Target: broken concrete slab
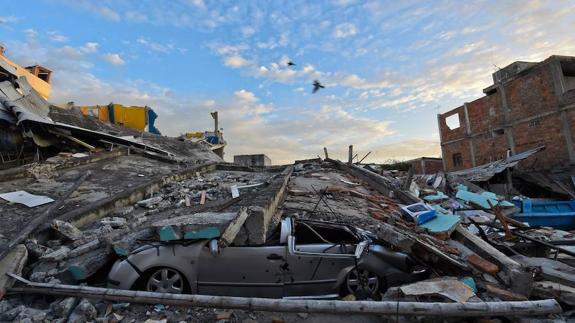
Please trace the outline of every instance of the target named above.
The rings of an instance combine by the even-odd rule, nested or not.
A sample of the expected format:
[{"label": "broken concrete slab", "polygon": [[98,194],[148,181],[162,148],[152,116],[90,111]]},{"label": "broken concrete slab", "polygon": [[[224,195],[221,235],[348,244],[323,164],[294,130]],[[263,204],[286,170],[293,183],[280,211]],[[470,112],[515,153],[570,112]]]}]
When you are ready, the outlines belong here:
[{"label": "broken concrete slab", "polygon": [[403,286],[399,288],[404,295],[409,296],[413,295],[417,296],[430,295],[440,295],[462,304],[467,302],[467,300],[475,295],[471,287],[454,277],[443,277],[441,278],[426,280]]},{"label": "broken concrete slab", "polygon": [[148,208],[153,208],[159,203],[163,200],[162,196],[158,196],[143,200],[142,200],[138,202],[137,203],[138,206]]},{"label": "broken concrete slab", "polygon": [[113,256],[112,251],[107,248],[100,248],[83,254],[78,257],[68,260],[65,266],[64,266],[76,281],[82,281],[86,279],[91,276],[104,266],[109,263]]},{"label": "broken concrete slab", "polygon": [[53,220],[51,225],[52,229],[56,230],[57,232],[66,238],[73,241],[78,239],[82,237],[83,234],[81,230],[80,230],[69,222],[58,220]]},{"label": "broken concrete slab", "polygon": [[43,260],[55,262],[63,260],[67,258],[70,252],[70,248],[66,246],[61,246],[60,248],[52,252],[41,257],[40,259]]},{"label": "broken concrete slab", "polygon": [[82,299],[79,304],[75,307],[70,316],[67,323],[82,323],[91,321],[95,320],[98,314],[96,309],[91,303],[88,299]]},{"label": "broken concrete slab", "polygon": [[117,228],[127,226],[127,221],[125,218],[121,217],[105,217],[100,220],[100,223],[109,225],[113,228]]},{"label": "broken concrete slab", "polygon": [[212,212],[198,213],[189,215],[185,215],[169,219],[158,221],[152,224],[159,234],[161,241],[170,241],[184,239],[188,240],[203,239],[210,239],[220,237],[224,240],[223,243],[228,244],[232,242],[246,220],[247,216],[246,208],[242,208],[239,212],[230,212],[224,213]]},{"label": "broken concrete slab", "polygon": [[528,267],[537,267],[541,269],[541,275],[544,279],[572,287],[575,287],[575,268],[563,263],[562,262],[550,259],[537,257],[527,257],[520,255],[516,255],[511,257],[513,259]]},{"label": "broken concrete slab", "polygon": [[23,269],[28,259],[28,253],[27,249],[24,244],[20,244],[15,246],[0,262],[0,289],[4,289],[12,286],[14,282],[13,278],[6,275],[8,273],[12,273],[17,275],[21,275]]}]

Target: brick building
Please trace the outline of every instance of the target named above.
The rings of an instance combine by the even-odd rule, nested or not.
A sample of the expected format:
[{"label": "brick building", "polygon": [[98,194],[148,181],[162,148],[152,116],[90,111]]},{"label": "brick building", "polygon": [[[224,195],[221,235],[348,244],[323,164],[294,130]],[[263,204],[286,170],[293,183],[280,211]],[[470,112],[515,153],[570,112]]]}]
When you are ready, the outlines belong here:
[{"label": "brick building", "polygon": [[443,171],[443,163],[441,158],[423,157],[415,159],[404,162],[410,164],[414,170],[414,174],[435,174],[438,172]]},{"label": "brick building", "polygon": [[519,166],[525,169],[542,170],[575,165],[575,108],[575,57],[559,56],[552,56],[541,62],[515,62],[493,74],[494,84],[484,89],[485,96],[443,114],[438,114],[438,120],[444,169],[450,171],[474,167],[506,157],[508,153],[515,154],[544,145],[547,149]]}]

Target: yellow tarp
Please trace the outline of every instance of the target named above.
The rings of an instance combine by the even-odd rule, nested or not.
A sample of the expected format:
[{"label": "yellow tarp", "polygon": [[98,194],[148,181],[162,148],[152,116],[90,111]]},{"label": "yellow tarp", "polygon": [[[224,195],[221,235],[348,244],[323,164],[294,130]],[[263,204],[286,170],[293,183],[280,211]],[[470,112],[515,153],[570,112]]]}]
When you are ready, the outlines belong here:
[{"label": "yellow tarp", "polygon": [[124,127],[131,128],[139,130],[145,130],[146,124],[146,107],[137,107],[135,106],[125,107],[119,104],[113,104],[114,114],[114,123],[118,125],[123,125]]}]

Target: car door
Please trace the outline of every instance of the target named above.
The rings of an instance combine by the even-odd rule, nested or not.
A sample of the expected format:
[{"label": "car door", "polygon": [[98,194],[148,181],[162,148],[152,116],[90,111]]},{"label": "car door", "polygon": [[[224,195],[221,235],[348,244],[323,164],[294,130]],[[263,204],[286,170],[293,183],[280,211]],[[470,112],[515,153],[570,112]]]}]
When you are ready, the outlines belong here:
[{"label": "car door", "polygon": [[[318,239],[317,235],[310,231],[310,225],[296,225],[294,234],[296,242],[296,251],[306,253],[317,253],[326,254],[326,256],[292,255],[288,253],[287,258],[287,270],[285,276],[285,286],[284,288],[286,297],[337,296],[338,290],[337,281],[338,275],[342,269],[351,266],[355,264],[354,258],[340,258],[328,256],[327,254],[353,254],[355,248],[355,244],[345,243],[347,239],[339,240],[330,238],[330,243],[326,243]],[[330,236],[341,236],[341,239],[347,233],[337,228],[324,227],[320,228],[316,226],[313,230],[325,232],[330,231]],[[342,244],[336,244],[341,242],[345,242]]]},{"label": "car door", "polygon": [[281,298],[283,294],[284,275],[287,251],[285,246],[276,246],[230,247],[221,248],[219,255],[213,256],[208,247],[203,248],[199,258],[198,289],[199,294],[253,297]]}]

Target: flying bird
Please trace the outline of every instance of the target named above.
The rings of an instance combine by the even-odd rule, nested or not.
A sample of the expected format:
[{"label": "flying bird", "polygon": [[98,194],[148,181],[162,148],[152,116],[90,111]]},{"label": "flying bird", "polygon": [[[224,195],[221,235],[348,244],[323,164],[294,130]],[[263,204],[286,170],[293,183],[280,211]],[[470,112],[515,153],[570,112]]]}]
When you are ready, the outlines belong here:
[{"label": "flying bird", "polygon": [[295,62],[289,61],[287,62],[287,66],[291,66],[289,67],[294,66],[297,64],[293,63]]},{"label": "flying bird", "polygon": [[325,88],[325,86],[324,86],[317,80],[316,79],[313,83],[313,89],[312,93],[316,93],[320,88]]}]

